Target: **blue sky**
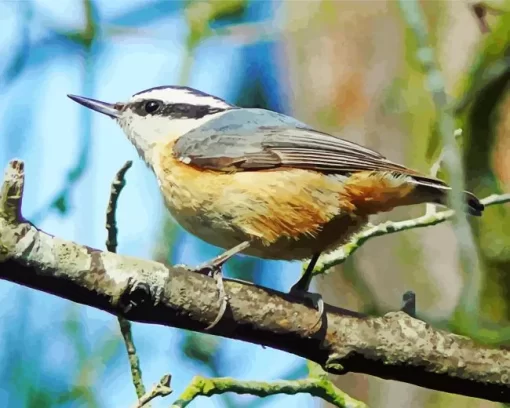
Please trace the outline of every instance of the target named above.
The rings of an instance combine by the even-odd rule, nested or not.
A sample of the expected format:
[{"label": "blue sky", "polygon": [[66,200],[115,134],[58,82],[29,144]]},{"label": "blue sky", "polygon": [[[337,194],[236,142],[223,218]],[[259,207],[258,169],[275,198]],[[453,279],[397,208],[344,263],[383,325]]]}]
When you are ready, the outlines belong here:
[{"label": "blue sky", "polygon": [[[151,258],[158,238],[164,209],[153,174],[147,169],[115,123],[104,116],[92,114],[66,97],[69,92],[112,102],[124,100],[134,93],[153,86],[178,83],[185,49],[184,44],[187,28],[181,12],[171,16],[145,26],[136,35],[105,39],[98,46],[92,72],[84,82],[84,57],[56,46],[31,50],[28,69],[7,86],[2,82],[0,96],[0,164],[3,169],[10,158],[18,157],[26,161],[26,187],[23,213],[29,219],[50,201],[65,182],[67,172],[73,167],[90,126],[89,164],[71,195],[71,209],[64,218],[53,212],[38,224],[43,230],[60,237],[104,249],[104,215],[113,175],[129,158],[135,162],[127,177],[127,185],[122,194],[117,215],[119,230],[119,253]],[[0,281],[0,296],[6,306],[0,309],[1,333],[11,330],[19,315],[19,306],[22,302],[29,316],[29,334],[46,337],[47,349],[41,350],[48,377],[54,372],[65,374],[72,357],[69,342],[64,333],[54,331],[68,316],[70,302]],[[173,395],[155,402],[156,407],[168,406],[179,394],[195,374],[209,375],[204,368],[182,357],[179,348],[182,330],[134,323],[133,329],[147,388],[168,371],[172,374]],[[231,43],[208,42],[197,50],[188,85],[231,100],[238,91],[244,51]],[[245,379],[270,380],[279,378],[304,362],[283,352],[231,340],[222,340],[221,357],[221,375]],[[79,27],[83,22],[81,2],[77,0],[37,0],[31,28],[32,41],[46,34],[45,24],[57,23],[62,28]],[[131,406],[135,397],[126,358],[115,360],[95,386],[104,407]],[[0,2],[0,60],[8,61],[19,38],[23,1]],[[75,310],[85,327],[84,339],[90,348],[108,333],[117,331],[116,318],[85,306]],[[287,290],[298,276],[300,265],[296,263],[270,262],[261,275],[270,274],[271,286]],[[183,233],[176,262],[197,264],[209,258],[216,250],[207,250],[191,236]],[[123,11],[147,2],[140,0],[113,2],[97,1],[101,17],[107,20]],[[313,406],[319,402],[307,396],[273,397],[263,407],[278,407],[284,402],[299,407]],[[223,407],[220,398],[198,400],[194,406],[206,407]],[[12,390],[0,389],[0,406],[12,406]],[[252,13],[266,12],[270,7],[259,4]],[[38,64],[47,53],[55,53],[55,57]],[[48,378],[40,378],[41,383],[53,384]]]}]

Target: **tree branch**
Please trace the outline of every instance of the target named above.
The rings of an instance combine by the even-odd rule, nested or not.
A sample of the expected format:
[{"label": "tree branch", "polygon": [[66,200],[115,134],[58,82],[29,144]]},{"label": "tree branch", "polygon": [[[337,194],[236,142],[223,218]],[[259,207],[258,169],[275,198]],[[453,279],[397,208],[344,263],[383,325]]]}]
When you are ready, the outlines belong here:
[{"label": "tree branch", "polygon": [[[213,334],[263,345],[289,352],[315,362],[331,373],[358,372],[409,383],[433,389],[497,401],[510,402],[510,351],[481,346],[469,339],[439,330],[402,312],[392,312],[380,317],[368,317],[326,304],[325,319],[319,331],[315,330],[316,311],[289,295],[235,280],[225,280],[225,288],[230,297],[230,308],[218,325],[211,330]],[[214,319],[218,313],[217,295],[214,280],[196,273],[183,266],[168,267],[159,263],[105,252],[51,236],[21,218],[20,209],[24,182],[23,163],[15,160],[8,166],[0,200],[0,278],[84,304],[136,321],[169,326],[202,332]]]},{"label": "tree branch", "polygon": [[[111,192],[106,213],[106,225],[107,234],[106,247],[109,252],[116,253],[118,243],[117,236],[118,232],[116,220],[116,211],[119,197],[121,192],[125,185],[125,174],[132,165],[132,161],[127,161],[116,174],[111,186]],[[131,371],[133,384],[135,388],[136,393],[139,400],[144,396],[146,392],[142,377],[142,372],[139,359],[136,350],[132,335],[131,324],[129,321],[121,316],[118,316],[119,327],[125,344]]]},{"label": "tree branch", "polygon": [[402,14],[409,28],[413,32],[417,42],[416,57],[421,66],[421,71],[426,75],[428,87],[436,109],[438,131],[443,142],[442,165],[446,174],[449,178],[451,189],[448,194],[448,206],[457,214],[452,220],[452,228],[456,238],[456,247],[458,251],[458,258],[461,269],[465,274],[466,278],[457,307],[457,319],[461,318],[468,321],[478,321],[482,275],[482,267],[473,235],[464,208],[465,173],[463,166],[461,150],[455,138],[455,121],[451,109],[448,109],[449,98],[446,92],[443,75],[436,60],[434,50],[430,44],[427,23],[420,0],[400,0],[399,3]]},{"label": "tree branch", "polygon": [[[348,243],[333,251],[328,254],[322,255],[313,271],[314,276],[326,273],[335,266],[343,263],[367,241],[372,238],[386,235],[411,229],[421,228],[435,225],[451,219],[456,213],[452,210],[448,210],[437,212],[435,204],[427,204],[426,212],[423,216],[398,222],[390,221],[369,227],[356,234],[350,239]],[[494,194],[481,200],[486,207],[510,202],[510,193],[506,194]],[[444,148],[431,168],[430,175],[436,177],[442,165],[444,153]],[[454,138],[459,138],[462,134],[462,129],[457,129],[454,133]],[[303,272],[307,268],[309,261],[303,264]]]},{"label": "tree branch", "polygon": [[168,373],[162,377],[158,383],[154,385],[152,389],[145,394],[140,397],[138,403],[134,404],[133,408],[139,408],[146,407],[148,403],[158,396],[167,396],[173,392],[170,385],[171,381],[171,377]]},{"label": "tree branch", "polygon": [[118,232],[116,221],[116,213],[118,201],[121,192],[125,185],[125,175],[132,165],[132,161],[128,160],[117,173],[113,181],[112,181],[110,197],[106,213],[106,222],[105,226],[107,231],[106,247],[108,251],[116,253],[118,242],[117,236]]},{"label": "tree branch", "polygon": [[[412,219],[396,222],[390,221],[379,224],[366,229],[354,235],[348,243],[328,254],[322,256],[319,260],[314,270],[314,275],[319,275],[325,273],[331,268],[344,262],[367,241],[372,238],[412,229],[427,227],[439,224],[451,219],[455,214],[453,210],[445,210],[447,211],[429,212],[422,216]],[[483,199],[481,201],[486,207],[510,202],[510,193],[505,194],[494,194]],[[303,267],[306,268],[307,261]]]},{"label": "tree branch", "polygon": [[328,378],[309,378],[300,380],[286,381],[275,381],[270,383],[257,381],[242,381],[231,378],[205,378],[197,375],[181,395],[178,400],[174,402],[171,408],[182,408],[186,407],[196,398],[200,396],[210,396],[222,394],[228,392],[234,392],[238,394],[248,394],[263,397],[279,394],[295,395],[301,393],[307,393],[313,396],[318,397],[340,408],[368,408],[367,405],[352,398],[339,389]]}]

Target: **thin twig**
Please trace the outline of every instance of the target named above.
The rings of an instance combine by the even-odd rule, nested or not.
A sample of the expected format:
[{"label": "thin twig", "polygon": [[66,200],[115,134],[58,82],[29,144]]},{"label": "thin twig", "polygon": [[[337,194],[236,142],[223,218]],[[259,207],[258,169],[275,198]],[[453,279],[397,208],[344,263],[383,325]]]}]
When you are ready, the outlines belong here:
[{"label": "thin twig", "polygon": [[[317,275],[325,273],[331,268],[344,262],[369,239],[411,229],[426,227],[438,224],[451,219],[455,213],[453,210],[446,210],[430,214],[426,214],[417,218],[396,222],[386,222],[369,228],[355,235],[350,242],[344,245],[338,249],[322,257],[317,264],[312,274]],[[481,202],[487,207],[493,205],[510,202],[510,193],[499,195],[495,194],[482,199]],[[306,268],[306,264],[302,268]]]},{"label": "thin twig", "polygon": [[134,404],[133,408],[141,408],[145,406],[152,400],[157,397],[162,396],[166,396],[172,393],[171,384],[170,386],[171,381],[171,377],[168,373],[160,379],[159,383],[155,384],[152,389],[141,397],[139,399],[138,403]]},{"label": "thin twig", "polygon": [[506,11],[498,8],[486,3],[485,1],[481,1],[471,5],[470,8],[474,15],[476,19],[480,29],[482,34],[490,33],[491,29],[487,21],[487,15],[489,14],[498,15],[502,14]]},{"label": "thin twig", "polygon": [[[441,169],[443,164],[444,154],[444,149],[441,149],[440,153],[438,157],[431,167],[429,173],[431,177],[437,178],[438,174]],[[436,205],[431,203],[426,203],[426,214],[432,214],[436,212]],[[454,131],[454,136],[457,141],[462,135],[462,130],[463,129],[459,128]]]},{"label": "thin twig", "polygon": [[174,402],[171,408],[183,408],[187,406],[196,398],[200,396],[209,396],[232,392],[239,394],[248,394],[260,397],[265,397],[277,394],[282,394],[293,395],[301,393],[307,393],[313,396],[318,397],[340,408],[368,408],[368,406],[362,402],[354,399],[336,387],[330,380],[325,377],[321,378],[311,378],[289,381],[262,382],[256,381],[242,381],[227,377],[221,378],[213,378],[209,379],[197,375],[181,395],[178,400]]},{"label": "thin twig", "polygon": [[483,34],[490,32],[490,28],[487,22],[486,17],[487,13],[487,9],[483,3],[479,2],[474,4],[470,7],[474,15],[479,26],[480,30]]},{"label": "thin twig", "polygon": [[106,214],[106,226],[107,234],[106,247],[108,251],[116,253],[118,243],[117,240],[117,235],[118,231],[116,223],[116,213],[119,196],[126,183],[125,178],[126,173],[132,165],[132,161],[127,161],[116,174],[111,186],[111,191]]},{"label": "thin twig", "polygon": [[[108,251],[116,253],[118,243],[117,238],[116,211],[119,196],[126,183],[125,178],[126,173],[132,165],[132,161],[127,161],[117,173],[112,183],[110,197],[106,213],[106,224],[107,234],[106,247]],[[121,332],[125,343],[130,365],[133,383],[136,391],[137,396],[140,400],[146,393],[142,378],[142,373],[139,360],[134,343],[132,335],[131,324],[128,320],[118,315],[118,320]]]},{"label": "thin twig", "polygon": [[132,335],[131,325],[130,321],[120,316],[118,316],[119,327],[125,343],[127,353],[131,371],[132,376],[133,384],[135,388],[137,396],[140,399],[145,393],[145,387],[143,383],[142,374],[140,363],[136,350]]},{"label": "thin twig", "polygon": [[[430,176],[436,178],[443,165],[444,153],[444,149],[442,149],[438,157],[434,163],[432,165],[429,172]],[[454,131],[454,136],[455,140],[459,140],[463,133],[461,128],[459,128]]]}]

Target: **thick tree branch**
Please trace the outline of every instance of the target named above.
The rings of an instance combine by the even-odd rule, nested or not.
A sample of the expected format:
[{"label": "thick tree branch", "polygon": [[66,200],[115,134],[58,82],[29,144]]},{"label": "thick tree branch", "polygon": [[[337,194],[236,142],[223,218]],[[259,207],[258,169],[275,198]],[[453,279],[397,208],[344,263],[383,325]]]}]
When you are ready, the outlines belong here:
[{"label": "thick tree branch", "polygon": [[[380,317],[365,317],[355,313],[326,305],[326,317],[319,331],[313,329],[316,322],[316,311],[288,295],[253,285],[226,279],[225,288],[230,297],[230,307],[221,322],[210,331],[214,334],[280,349],[316,362],[332,373],[357,372],[410,383],[429,388],[497,401],[510,402],[510,351],[482,347],[469,339],[439,330],[402,312],[393,312]],[[105,252],[54,237],[38,229],[21,218],[20,208],[23,189],[23,164],[19,161],[12,161],[7,171],[0,199],[0,278],[84,304],[136,321],[164,325],[202,332],[215,318],[218,310],[214,280],[190,271],[184,267],[167,267],[159,263]]]}]

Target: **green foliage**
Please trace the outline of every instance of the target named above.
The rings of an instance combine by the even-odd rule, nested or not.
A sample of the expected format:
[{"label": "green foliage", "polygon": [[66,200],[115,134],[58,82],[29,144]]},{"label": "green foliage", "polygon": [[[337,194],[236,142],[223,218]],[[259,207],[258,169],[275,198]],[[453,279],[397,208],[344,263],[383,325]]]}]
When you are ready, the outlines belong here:
[{"label": "green foliage", "polygon": [[193,49],[201,42],[208,37],[212,35],[211,24],[220,22],[227,19],[236,18],[243,14],[247,5],[247,0],[233,0],[217,1],[211,0],[206,2],[190,0],[185,9],[185,13],[190,32],[187,43],[188,49]]},{"label": "green foliage", "polygon": [[[95,339],[93,347],[87,342],[86,329],[75,305],[71,305],[67,310],[67,316],[61,324],[55,323],[51,330],[53,336],[47,336],[47,329],[35,330],[32,326],[29,311],[33,304],[31,300],[32,294],[26,293],[14,299],[17,325],[3,336],[4,344],[1,374],[7,381],[3,386],[9,390],[9,406],[17,406],[29,408],[50,407],[64,407],[70,404],[92,408],[103,406],[99,400],[95,387],[99,382],[103,373],[111,363],[120,356],[121,343],[117,335],[111,331],[106,331],[104,339]],[[67,365],[58,369],[47,363],[45,350],[51,350],[54,343],[66,339]]]},{"label": "green foliage", "polygon": [[15,50],[12,58],[7,67],[3,73],[4,80],[9,83],[15,80],[23,71],[26,65],[28,58],[30,46],[30,32],[29,27],[33,17],[33,7],[31,1],[20,2],[19,8],[21,8],[24,22],[20,31],[21,40],[18,46]]},{"label": "green foliage", "polygon": [[181,349],[184,355],[205,365],[214,366],[214,361],[211,360],[218,351],[221,339],[217,337],[193,332],[189,332],[184,338],[181,344]]},{"label": "green foliage", "polygon": [[86,50],[90,49],[94,40],[96,39],[98,32],[98,23],[99,17],[96,6],[93,0],[83,0],[84,13],[85,17],[85,26],[83,30],[75,31],[68,32],[63,34],[67,39],[74,43],[78,44]]}]

